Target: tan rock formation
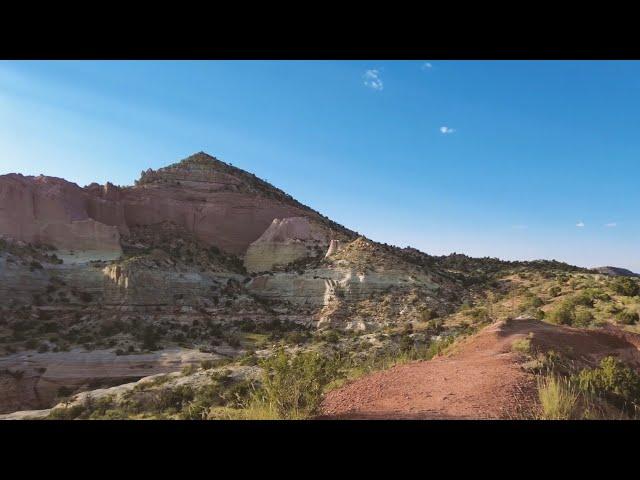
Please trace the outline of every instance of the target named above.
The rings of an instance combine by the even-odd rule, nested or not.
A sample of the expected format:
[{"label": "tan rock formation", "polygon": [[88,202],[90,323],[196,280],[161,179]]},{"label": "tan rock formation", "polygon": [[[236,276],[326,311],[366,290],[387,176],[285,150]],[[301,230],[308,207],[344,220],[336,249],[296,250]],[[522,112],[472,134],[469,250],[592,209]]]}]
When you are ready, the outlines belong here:
[{"label": "tan rock formation", "polygon": [[255,241],[249,247],[245,255],[244,264],[248,272],[259,272],[271,270],[278,266],[284,266],[298,260],[309,257],[320,257],[327,248],[330,232],[324,227],[310,220],[306,217],[291,217],[293,218],[274,219],[268,229]]},{"label": "tan rock formation", "polygon": [[[382,247],[364,239],[360,238],[337,249],[332,255],[324,258],[318,267],[307,269],[303,272],[272,272],[254,277],[246,286],[249,291],[260,297],[287,302],[302,308],[308,308],[316,313],[317,326],[332,325],[341,327],[363,329],[368,327],[411,318],[419,313],[412,299],[419,295],[422,301],[436,301],[436,293],[440,287],[438,279],[390,254],[384,254]],[[386,308],[379,308],[381,304]]]},{"label": "tan rock formation", "polygon": [[342,247],[343,246],[341,241],[340,240],[332,239],[330,242],[329,247],[325,255],[325,259],[326,258],[330,257],[339,251]]},{"label": "tan rock formation", "polygon": [[15,354],[0,358],[0,414],[19,410],[51,407],[61,387],[72,389],[83,387],[124,383],[154,374],[178,371],[185,365],[197,365],[203,360],[220,358],[219,355],[186,349],[175,348],[156,352],[134,355],[116,355],[113,351],[97,350],[88,352],[77,349],[68,352]]}]

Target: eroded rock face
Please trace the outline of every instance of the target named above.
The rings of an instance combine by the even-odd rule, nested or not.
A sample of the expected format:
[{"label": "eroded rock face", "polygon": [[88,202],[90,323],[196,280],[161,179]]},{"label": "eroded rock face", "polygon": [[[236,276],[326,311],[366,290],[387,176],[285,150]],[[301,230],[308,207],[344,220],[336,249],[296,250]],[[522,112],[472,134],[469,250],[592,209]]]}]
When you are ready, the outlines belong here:
[{"label": "eroded rock face", "polygon": [[268,229],[255,241],[248,247],[244,260],[244,264],[248,272],[261,272],[271,270],[279,266],[283,266],[304,258],[313,257],[321,257],[328,248],[330,233],[326,228],[310,220],[306,217],[291,217],[293,218],[274,219]]},{"label": "eroded rock face", "polygon": [[186,349],[175,348],[146,354],[132,355],[117,355],[112,351],[105,350],[85,351],[78,349],[67,352],[47,353],[26,352],[0,358],[0,414],[19,410],[51,407],[63,387],[69,390],[121,384],[159,373],[166,373],[179,370],[186,365],[197,365],[203,360],[221,358],[215,354]]},{"label": "eroded rock face", "polygon": [[[351,329],[372,329],[391,323],[418,320],[427,306],[435,311],[445,311],[446,305],[439,293],[445,280],[386,252],[383,246],[374,244],[362,237],[349,243],[333,242],[333,251],[317,262],[315,266],[306,268],[303,272],[291,271],[273,271],[255,276],[246,284],[246,288],[256,296],[288,303],[299,309],[312,311],[317,327],[329,326]],[[447,285],[447,289],[456,290],[455,285]]]},{"label": "eroded rock face", "polygon": [[119,236],[128,234],[130,228],[171,222],[191,233],[200,241],[235,254],[243,254],[249,245],[262,235],[275,218],[308,217],[320,224],[341,228],[278,189],[249,173],[229,165],[201,152],[169,167],[143,172],[135,186],[120,188],[108,183],[104,186],[93,184],[83,188],[65,180],[51,177],[26,177],[15,174],[0,176],[0,233],[29,243],[47,243],[61,249],[96,250],[120,250]]},{"label": "eroded rock face", "polygon": [[328,249],[325,255],[325,258],[328,258],[340,251],[340,250],[343,246],[343,241],[335,239],[331,239]]},{"label": "eroded rock face", "polygon": [[89,203],[87,193],[77,185],[58,178],[41,176],[37,177],[27,177],[16,174],[0,176],[0,234],[26,242],[37,244],[49,244],[61,249],[89,250],[111,252],[120,252],[120,233],[116,225],[103,222],[89,215]]}]

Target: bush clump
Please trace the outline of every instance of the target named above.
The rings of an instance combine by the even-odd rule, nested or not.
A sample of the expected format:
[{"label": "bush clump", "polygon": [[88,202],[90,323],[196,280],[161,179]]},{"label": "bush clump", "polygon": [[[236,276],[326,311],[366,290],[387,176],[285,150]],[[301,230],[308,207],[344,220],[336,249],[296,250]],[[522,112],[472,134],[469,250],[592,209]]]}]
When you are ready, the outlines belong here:
[{"label": "bush clump", "polygon": [[588,326],[594,320],[594,316],[589,309],[593,308],[594,302],[597,298],[594,292],[584,291],[562,300],[555,309],[551,311],[547,317],[550,322],[561,325],[570,325],[580,327]]},{"label": "bush clump", "polygon": [[566,301],[564,301],[558,305],[555,309],[551,311],[547,317],[549,321],[555,324],[562,325],[572,325],[574,318],[574,305]]},{"label": "bush clump", "polygon": [[556,297],[560,295],[561,291],[561,287],[556,285],[557,286],[554,286],[550,287],[548,292],[551,297]]},{"label": "bush clump", "polygon": [[637,323],[640,319],[639,313],[632,311],[626,310],[622,310],[616,314],[616,322],[620,324],[628,325],[632,325]]},{"label": "bush clump", "polygon": [[531,342],[529,338],[522,338],[514,341],[511,346],[511,350],[514,352],[519,353],[526,355],[531,352]]},{"label": "bush clump", "polygon": [[585,327],[591,324],[595,319],[594,315],[588,309],[580,308],[581,309],[576,309],[574,313],[572,325],[576,326]]},{"label": "bush clump", "polygon": [[280,349],[276,354],[260,362],[264,370],[261,393],[263,401],[281,418],[286,419],[304,418],[316,412],[320,404],[324,387],[337,376],[337,363],[315,352],[306,352],[293,355],[287,354],[284,349]]},{"label": "bush clump", "polygon": [[632,278],[628,277],[618,277],[611,282],[611,287],[615,293],[625,296],[633,296],[640,295],[640,284]]},{"label": "bush clump", "polygon": [[582,370],[574,379],[582,391],[598,396],[607,400],[619,407],[627,409],[640,407],[640,375],[634,370],[612,356],[608,356],[601,360],[600,365],[596,368]]}]

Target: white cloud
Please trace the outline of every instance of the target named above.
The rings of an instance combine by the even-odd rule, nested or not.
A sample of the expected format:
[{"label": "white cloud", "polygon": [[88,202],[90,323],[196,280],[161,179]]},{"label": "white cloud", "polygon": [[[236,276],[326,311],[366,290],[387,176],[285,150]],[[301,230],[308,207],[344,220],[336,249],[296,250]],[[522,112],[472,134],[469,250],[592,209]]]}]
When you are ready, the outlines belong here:
[{"label": "white cloud", "polygon": [[371,70],[367,70],[363,76],[364,81],[364,85],[375,90],[383,90],[383,82],[381,78],[380,79],[380,74],[378,70],[374,69],[369,69]]},{"label": "white cloud", "polygon": [[455,132],[456,130],[452,128],[446,126],[442,126],[439,130],[442,134],[451,134]]},{"label": "white cloud", "polygon": [[617,223],[615,222],[610,222],[612,223],[608,223],[604,225],[604,226],[608,228],[612,228],[617,227]]},{"label": "white cloud", "polygon": [[576,224],[576,228],[577,227],[581,228],[585,226],[585,224],[581,221],[580,221]]},{"label": "white cloud", "polygon": [[424,64],[423,62],[422,68],[423,70],[427,70],[432,68],[434,66],[429,62],[425,62]]}]

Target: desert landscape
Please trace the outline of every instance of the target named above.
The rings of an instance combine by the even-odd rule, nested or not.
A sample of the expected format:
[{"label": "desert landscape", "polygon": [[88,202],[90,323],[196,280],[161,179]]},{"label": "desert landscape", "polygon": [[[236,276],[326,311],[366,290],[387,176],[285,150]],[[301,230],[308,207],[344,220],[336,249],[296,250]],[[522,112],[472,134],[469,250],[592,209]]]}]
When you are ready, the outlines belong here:
[{"label": "desert landscape", "polygon": [[0,419],[165,419],[188,420],[245,419],[637,419],[640,414],[640,277],[623,267],[582,268],[553,260],[511,261],[454,254],[439,256],[375,241],[336,222],[255,175],[200,151],[167,167],[143,171],[133,186],[93,183],[83,187],[61,178],[10,173],[0,176]]}]

